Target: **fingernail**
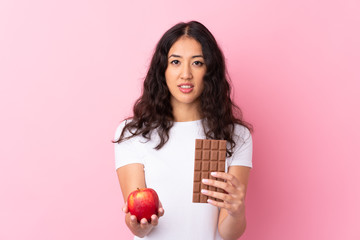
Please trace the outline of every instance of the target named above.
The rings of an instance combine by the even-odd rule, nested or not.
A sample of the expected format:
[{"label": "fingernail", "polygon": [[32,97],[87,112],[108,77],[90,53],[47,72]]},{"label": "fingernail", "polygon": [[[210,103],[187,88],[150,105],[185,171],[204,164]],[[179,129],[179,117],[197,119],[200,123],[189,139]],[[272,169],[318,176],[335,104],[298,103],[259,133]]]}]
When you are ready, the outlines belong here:
[{"label": "fingernail", "polygon": [[204,183],[208,183],[209,182],[208,179],[202,179],[203,184]]},{"label": "fingernail", "polygon": [[201,193],[207,193],[208,191],[204,189],[201,189]]},{"label": "fingernail", "polygon": [[211,172],[212,177],[213,176],[216,176],[218,174],[215,172]]}]

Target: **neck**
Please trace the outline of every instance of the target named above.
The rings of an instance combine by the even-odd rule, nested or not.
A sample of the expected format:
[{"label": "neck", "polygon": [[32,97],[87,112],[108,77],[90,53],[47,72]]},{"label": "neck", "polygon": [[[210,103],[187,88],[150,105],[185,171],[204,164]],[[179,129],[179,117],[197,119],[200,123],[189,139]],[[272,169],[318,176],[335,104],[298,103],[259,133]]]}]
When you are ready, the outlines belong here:
[{"label": "neck", "polygon": [[195,105],[195,104],[190,105],[190,106],[186,104],[182,104],[182,105],[173,106],[173,114],[175,122],[180,122],[193,121],[200,120],[202,117],[200,113],[198,104]]}]

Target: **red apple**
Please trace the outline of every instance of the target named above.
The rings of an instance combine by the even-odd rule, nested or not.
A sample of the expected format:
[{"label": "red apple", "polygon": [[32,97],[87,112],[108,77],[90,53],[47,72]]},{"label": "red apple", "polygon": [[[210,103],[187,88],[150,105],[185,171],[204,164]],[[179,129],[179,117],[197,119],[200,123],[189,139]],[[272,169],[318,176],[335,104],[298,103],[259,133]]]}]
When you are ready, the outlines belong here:
[{"label": "red apple", "polygon": [[140,189],[138,187],[138,189],[130,193],[127,200],[128,208],[129,212],[137,217],[139,223],[142,218],[146,218],[150,223],[151,221],[151,216],[154,214],[158,214],[159,203],[159,199],[157,194],[156,191],[150,188],[146,188]]}]

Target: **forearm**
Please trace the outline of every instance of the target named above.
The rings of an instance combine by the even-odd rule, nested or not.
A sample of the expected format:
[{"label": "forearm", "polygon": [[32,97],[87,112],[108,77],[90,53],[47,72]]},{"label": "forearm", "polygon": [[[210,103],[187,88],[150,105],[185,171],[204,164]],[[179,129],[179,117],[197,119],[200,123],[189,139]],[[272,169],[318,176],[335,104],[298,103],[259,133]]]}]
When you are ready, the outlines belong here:
[{"label": "forearm", "polygon": [[142,238],[149,234],[151,231],[153,227],[154,226],[150,225],[146,228],[145,229],[139,226],[137,227],[132,226],[130,222],[130,215],[129,213],[125,215],[125,220],[126,224],[132,233],[136,236]]},{"label": "forearm", "polygon": [[246,222],[245,213],[240,216],[234,217],[230,215],[227,215],[219,225],[219,232],[221,236],[224,240],[235,240],[242,236],[246,228]]}]

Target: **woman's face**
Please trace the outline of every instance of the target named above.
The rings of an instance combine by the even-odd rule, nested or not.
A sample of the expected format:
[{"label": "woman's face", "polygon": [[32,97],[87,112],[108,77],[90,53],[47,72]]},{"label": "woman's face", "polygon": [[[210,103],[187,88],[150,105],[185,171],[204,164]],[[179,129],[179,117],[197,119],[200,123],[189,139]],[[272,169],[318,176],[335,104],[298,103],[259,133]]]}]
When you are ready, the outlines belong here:
[{"label": "woman's face", "polygon": [[168,53],[168,64],[165,75],[167,85],[171,94],[171,102],[173,109],[182,105],[193,106],[198,106],[199,102],[199,97],[204,89],[203,78],[206,72],[206,67],[203,56],[201,44],[194,39],[189,37],[183,36],[173,44]]}]

